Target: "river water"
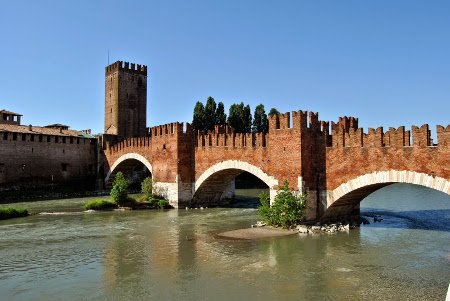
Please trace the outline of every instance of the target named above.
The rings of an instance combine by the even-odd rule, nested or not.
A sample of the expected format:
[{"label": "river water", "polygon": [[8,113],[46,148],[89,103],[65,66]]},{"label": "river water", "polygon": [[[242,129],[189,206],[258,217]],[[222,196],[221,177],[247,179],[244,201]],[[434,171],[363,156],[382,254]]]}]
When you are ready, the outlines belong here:
[{"label": "river water", "polygon": [[221,208],[213,209],[87,213],[82,211],[83,199],[48,201],[14,204],[28,208],[32,213],[59,212],[52,214],[37,214],[30,217],[0,221],[0,300],[444,300],[450,282],[450,196],[418,186],[395,184],[373,193],[361,203],[363,213],[382,215],[382,222],[363,226],[346,233],[301,236],[297,234],[291,236],[249,241],[220,239],[215,234],[225,231],[247,227],[258,220],[257,210],[245,208]]}]

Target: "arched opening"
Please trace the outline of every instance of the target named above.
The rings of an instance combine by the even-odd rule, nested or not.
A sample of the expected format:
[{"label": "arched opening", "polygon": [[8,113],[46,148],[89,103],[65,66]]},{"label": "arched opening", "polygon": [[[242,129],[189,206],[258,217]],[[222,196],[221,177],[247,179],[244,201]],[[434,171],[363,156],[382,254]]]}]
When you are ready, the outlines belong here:
[{"label": "arched opening", "polygon": [[263,190],[273,194],[273,186],[277,185],[278,181],[267,175],[260,169],[250,164],[240,161],[230,161],[232,160],[219,163],[211,167],[202,174],[195,183],[195,191],[191,206],[196,207],[200,206],[233,207],[240,207],[255,208],[258,204],[257,192]]},{"label": "arched opening", "polygon": [[109,171],[105,179],[105,186],[109,188],[112,187],[115,175],[119,172],[122,172],[129,182],[130,186],[129,187],[130,191],[140,191],[142,181],[147,177],[152,177],[152,167],[146,158],[138,154],[133,153],[129,153],[122,156],[114,162]]},{"label": "arched opening", "polygon": [[142,181],[147,177],[152,177],[150,170],[140,161],[135,159],[127,159],[118,164],[114,170],[110,175],[107,187],[111,187],[114,180],[115,176],[118,172],[122,172],[127,180],[129,181],[129,191],[140,191]]},{"label": "arched opening", "polygon": [[395,183],[374,192],[362,200],[360,204],[360,215],[370,222],[369,227],[400,228],[442,231],[450,232],[450,195],[437,190],[420,185],[400,183]]},{"label": "arched opening", "polygon": [[244,208],[255,208],[259,207],[260,202],[259,197],[261,193],[265,193],[269,194],[270,190],[266,183],[265,183],[260,179],[252,174],[244,171],[238,175],[235,179],[235,192],[232,204],[233,207]]},{"label": "arched opening", "polygon": [[[442,193],[439,195],[450,196],[450,182],[446,179],[421,173],[406,171],[400,171],[392,170],[388,171],[375,172],[358,177],[341,185],[327,194],[327,202],[328,206],[322,216],[322,220],[360,214],[360,203],[373,193],[380,190],[381,191],[396,183],[404,184],[425,187]],[[395,203],[396,200],[391,201]]]}]

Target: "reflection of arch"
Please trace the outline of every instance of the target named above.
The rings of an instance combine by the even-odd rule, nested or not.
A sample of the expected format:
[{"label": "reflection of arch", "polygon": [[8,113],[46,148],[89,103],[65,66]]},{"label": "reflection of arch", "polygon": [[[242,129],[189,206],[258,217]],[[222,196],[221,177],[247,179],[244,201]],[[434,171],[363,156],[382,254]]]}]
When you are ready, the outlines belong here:
[{"label": "reflection of arch", "polygon": [[152,169],[152,167],[149,161],[144,157],[143,156],[136,153],[127,153],[118,158],[113,164],[108,172],[108,173],[105,179],[105,184],[109,179],[111,175],[114,171],[115,169],[118,165],[126,160],[132,159],[137,160],[144,164],[150,172],[152,174],[153,174]]},{"label": "reflection of arch", "polygon": [[394,183],[398,183],[413,184],[423,186],[437,190],[450,195],[450,181],[443,178],[413,171],[405,171],[392,170],[388,171],[384,171],[374,172],[370,174],[363,175],[349,181],[341,185],[332,191],[327,193],[327,208],[323,217],[328,217],[349,214],[356,205],[371,193],[381,188]]},{"label": "reflection of arch", "polygon": [[255,176],[265,183],[270,189],[271,196],[275,194],[274,186],[278,185],[278,181],[273,178],[257,167],[246,162],[235,160],[226,160],[228,161],[223,161],[214,165],[209,168],[196,180],[194,188],[194,200],[201,198],[206,198],[214,202],[219,200],[224,197],[225,190],[226,190],[230,183],[236,176],[245,171]]}]

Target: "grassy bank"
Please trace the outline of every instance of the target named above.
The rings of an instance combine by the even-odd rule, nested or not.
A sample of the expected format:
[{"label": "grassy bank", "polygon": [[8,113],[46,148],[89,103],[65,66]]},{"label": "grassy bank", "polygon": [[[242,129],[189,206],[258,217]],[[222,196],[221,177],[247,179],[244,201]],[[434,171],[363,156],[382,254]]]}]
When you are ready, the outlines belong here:
[{"label": "grassy bank", "polygon": [[84,206],[86,210],[103,210],[108,209],[117,208],[117,205],[114,203],[108,200],[102,199],[94,199],[87,202],[86,202]]},{"label": "grassy bank", "polygon": [[10,207],[6,208],[0,208],[0,220],[13,218],[22,217],[28,216],[29,214],[27,210],[22,208],[15,208]]}]

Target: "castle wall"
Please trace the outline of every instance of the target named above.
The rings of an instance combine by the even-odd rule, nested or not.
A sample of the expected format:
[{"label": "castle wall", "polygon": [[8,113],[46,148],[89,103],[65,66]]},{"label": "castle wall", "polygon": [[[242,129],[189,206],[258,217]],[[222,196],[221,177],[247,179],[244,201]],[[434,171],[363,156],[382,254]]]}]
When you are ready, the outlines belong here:
[{"label": "castle wall", "polygon": [[8,190],[17,188],[56,185],[82,185],[79,187],[93,188],[96,172],[96,141],[87,138],[63,136],[36,135],[21,133],[3,132],[0,137],[0,190]]}]

